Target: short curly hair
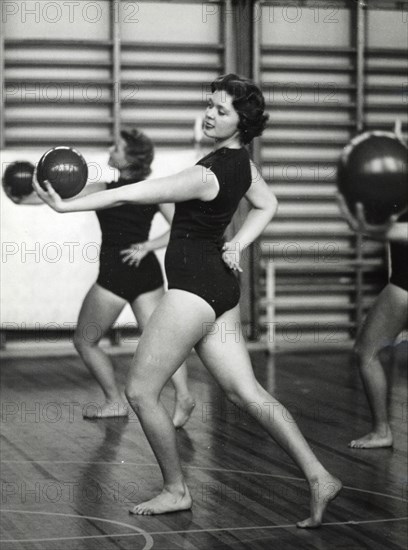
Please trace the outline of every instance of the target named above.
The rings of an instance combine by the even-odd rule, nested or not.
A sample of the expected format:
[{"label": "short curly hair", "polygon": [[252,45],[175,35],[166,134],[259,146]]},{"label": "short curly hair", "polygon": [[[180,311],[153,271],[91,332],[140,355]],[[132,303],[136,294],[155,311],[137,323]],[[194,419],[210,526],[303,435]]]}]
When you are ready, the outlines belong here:
[{"label": "short curly hair", "polygon": [[219,77],[211,83],[211,88],[212,94],[216,91],[224,91],[230,95],[233,99],[232,103],[239,117],[238,129],[240,132],[240,139],[243,144],[249,144],[253,138],[262,134],[266,126],[269,115],[265,113],[265,99],[260,89],[254,82],[249,79],[230,73]]},{"label": "short curly hair", "polygon": [[151,173],[151,164],[154,158],[154,149],[153,142],[142,132],[136,129],[130,129],[121,131],[121,137],[126,141],[126,147],[125,151],[126,157],[130,164],[129,169],[132,173],[132,181],[139,181],[147,178]]}]

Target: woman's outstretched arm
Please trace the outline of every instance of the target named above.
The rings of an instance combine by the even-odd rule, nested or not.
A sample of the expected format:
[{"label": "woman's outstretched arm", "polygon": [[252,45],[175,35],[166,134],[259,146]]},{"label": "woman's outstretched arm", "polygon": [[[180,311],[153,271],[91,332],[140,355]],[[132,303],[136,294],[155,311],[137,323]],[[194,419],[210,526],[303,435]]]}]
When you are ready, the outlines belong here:
[{"label": "woman's outstretched arm", "polygon": [[127,203],[148,204],[180,202],[193,199],[207,201],[212,200],[217,195],[219,188],[216,177],[204,167],[197,165],[172,176],[146,180],[113,189],[100,192],[87,196],[64,200],[54,191],[51,185],[47,184],[46,192],[35,181],[34,186],[40,198],[56,211],[62,213],[104,209],[122,205]]}]

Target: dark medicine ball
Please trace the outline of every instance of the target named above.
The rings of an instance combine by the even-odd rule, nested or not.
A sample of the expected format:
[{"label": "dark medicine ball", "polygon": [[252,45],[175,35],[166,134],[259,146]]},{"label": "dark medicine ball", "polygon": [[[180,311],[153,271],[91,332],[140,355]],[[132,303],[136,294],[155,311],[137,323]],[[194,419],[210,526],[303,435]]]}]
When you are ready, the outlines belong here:
[{"label": "dark medicine ball", "polygon": [[337,182],[339,191],[343,196],[352,214],[356,213],[356,203],[363,203],[367,222],[374,224],[381,224],[385,222],[393,215],[397,215],[408,207],[407,156],[408,150],[406,145],[392,133],[375,131],[362,134],[354,138],[343,150],[338,166]]},{"label": "dark medicine ball", "polygon": [[45,189],[44,181],[48,180],[57,193],[63,198],[69,198],[74,196],[81,192],[87,182],[88,176],[88,169],[87,164],[84,158],[79,152],[72,148],[65,146],[58,146],[48,151],[43,155],[38,163],[37,170],[37,179],[40,185]]},{"label": "dark medicine ball", "polygon": [[12,197],[21,198],[29,195],[32,193],[33,189],[32,185],[34,169],[34,165],[26,161],[15,161],[7,166],[3,176],[3,186],[7,194]]}]

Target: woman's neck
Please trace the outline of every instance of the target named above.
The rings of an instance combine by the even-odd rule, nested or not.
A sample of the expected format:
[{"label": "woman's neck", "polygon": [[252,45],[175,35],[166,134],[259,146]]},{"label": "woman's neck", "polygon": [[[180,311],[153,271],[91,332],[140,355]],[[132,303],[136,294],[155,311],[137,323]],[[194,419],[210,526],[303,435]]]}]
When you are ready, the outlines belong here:
[{"label": "woman's neck", "polygon": [[241,144],[238,136],[235,135],[228,138],[221,140],[215,140],[214,147],[213,149],[216,150],[223,148],[235,149],[239,149],[243,146]]},{"label": "woman's neck", "polygon": [[135,179],[134,173],[135,172],[128,168],[124,168],[119,171],[119,177],[120,179],[129,181],[133,179]]}]

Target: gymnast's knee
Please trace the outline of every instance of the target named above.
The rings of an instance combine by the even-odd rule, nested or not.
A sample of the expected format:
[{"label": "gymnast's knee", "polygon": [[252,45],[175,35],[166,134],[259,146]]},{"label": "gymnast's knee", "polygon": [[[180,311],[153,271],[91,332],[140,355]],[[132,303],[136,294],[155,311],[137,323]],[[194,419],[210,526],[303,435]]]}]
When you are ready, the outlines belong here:
[{"label": "gymnast's knee", "polygon": [[356,366],[360,368],[363,368],[370,365],[373,360],[377,358],[379,351],[372,348],[373,347],[367,348],[361,341],[357,340],[353,348],[354,358],[355,358]]},{"label": "gymnast's knee", "polygon": [[127,399],[136,412],[141,409],[146,409],[150,408],[154,404],[158,402],[159,396],[156,391],[151,390],[144,380],[144,382],[135,380],[132,380],[126,384],[125,391],[125,395]]},{"label": "gymnast's knee", "polygon": [[87,350],[98,345],[100,341],[101,337],[95,338],[88,338],[84,335],[83,331],[77,329],[74,334],[73,341],[74,346],[78,353],[81,355]]},{"label": "gymnast's knee", "polygon": [[232,388],[225,391],[227,399],[232,403],[238,407],[242,409],[249,403],[255,400],[250,398],[249,398],[247,394],[243,392],[236,388]]}]

